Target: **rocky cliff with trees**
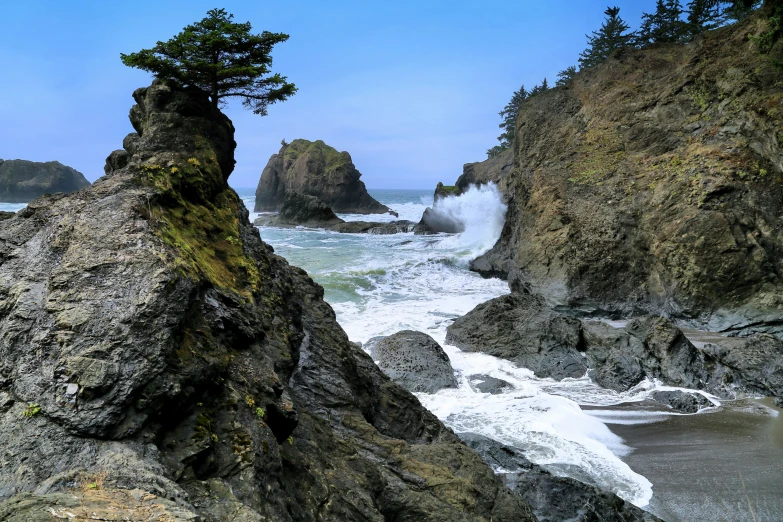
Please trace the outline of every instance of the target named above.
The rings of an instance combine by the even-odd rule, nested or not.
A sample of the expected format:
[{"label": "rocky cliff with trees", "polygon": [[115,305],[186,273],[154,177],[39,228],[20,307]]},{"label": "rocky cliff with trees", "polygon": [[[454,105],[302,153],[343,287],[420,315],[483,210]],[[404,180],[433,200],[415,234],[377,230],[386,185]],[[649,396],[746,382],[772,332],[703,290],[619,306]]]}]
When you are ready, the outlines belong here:
[{"label": "rocky cliff with trees", "polygon": [[782,331],[783,260],[783,160],[781,64],[783,44],[769,36],[777,31],[771,3],[737,24],[702,33],[690,43],[660,43],[641,50],[622,49],[600,64],[577,73],[567,85],[541,93],[520,103],[515,132],[514,167],[501,186],[510,200],[506,226],[496,247],[473,263],[477,271],[508,276],[513,289],[534,289],[555,301],[588,311],[655,312],[727,332]]},{"label": "rocky cliff with trees", "polygon": [[0,202],[15,203],[26,203],[44,194],[69,193],[89,186],[90,184],[81,173],[56,161],[42,163],[23,160],[0,160]]}]

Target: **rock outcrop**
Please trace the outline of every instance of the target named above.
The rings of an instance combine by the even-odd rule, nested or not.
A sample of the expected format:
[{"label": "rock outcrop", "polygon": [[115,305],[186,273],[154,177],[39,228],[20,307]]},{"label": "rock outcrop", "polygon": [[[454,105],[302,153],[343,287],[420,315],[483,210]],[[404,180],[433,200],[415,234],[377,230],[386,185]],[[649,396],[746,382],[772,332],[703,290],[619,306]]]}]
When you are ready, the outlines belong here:
[{"label": "rock outcrop", "polygon": [[0,160],[0,202],[19,203],[26,203],[45,194],[68,193],[90,186],[90,184],[82,174],[72,168],[55,161],[41,163],[16,159],[18,160]]},{"label": "rock outcrop", "polygon": [[288,144],[284,143],[279,152],[271,157],[263,171],[256,191],[255,212],[276,211],[282,207],[286,192],[293,191],[318,198],[335,212],[366,214],[389,212],[389,208],[379,203],[368,194],[364,184],[360,179],[361,174],[354,165],[348,152],[340,152],[319,140],[314,142],[298,139]]},{"label": "rock outcrop", "polygon": [[446,341],[462,350],[483,352],[512,361],[531,370],[539,377],[551,377],[558,380],[568,377],[581,377],[589,370],[589,377],[601,386],[618,391],[627,391],[645,379],[657,379],[667,385],[702,390],[724,397],[734,397],[738,392],[783,397],[783,341],[770,334],[759,334],[746,338],[725,337],[716,342],[695,345],[668,319],[657,316],[634,317],[624,328],[615,328],[603,322],[582,320],[552,310],[540,295],[518,292],[496,298],[481,304],[448,327]]},{"label": "rock outcrop", "polygon": [[579,320],[553,311],[548,308],[544,299],[530,294],[515,293],[496,298],[479,305],[470,312],[454,321],[447,329],[446,342],[465,351],[485,353],[513,361],[520,366],[530,369],[539,377],[552,377],[558,380],[568,377],[576,378],[584,376],[588,368],[587,361],[580,351],[582,347],[581,324]]},{"label": "rock outcrop", "polygon": [[424,333],[410,330],[404,330],[388,336],[372,338],[366,344],[364,348],[378,365],[379,368],[395,382],[404,388],[412,392],[434,393],[443,388],[457,388],[457,382],[449,358],[437,342],[430,336]]},{"label": "rock outcrop", "polygon": [[386,235],[390,234],[405,233],[427,234],[432,233],[431,229],[422,223],[415,223],[405,220],[397,220],[390,222],[345,221],[337,216],[327,205],[317,198],[290,191],[286,193],[283,206],[277,215],[261,215],[252,222],[256,226],[269,226],[283,228],[301,226],[326,229],[342,233],[362,233]]},{"label": "rock outcrop", "polygon": [[783,41],[778,42],[769,55],[760,54],[752,36],[768,30],[764,13],[758,13],[739,23],[703,34],[692,43],[658,45],[642,50],[621,51],[602,64],[579,73],[567,87],[554,88],[522,102],[517,123],[514,167],[502,186],[510,200],[507,225],[496,247],[473,265],[482,272],[508,276],[516,287],[527,285],[560,303],[629,312],[653,313],[698,323],[713,331],[783,332],[783,129],[781,73],[772,63],[783,60]]},{"label": "rock outcrop", "polygon": [[563,521],[582,522],[604,521],[621,522],[660,522],[659,518],[623,500],[614,494],[570,478],[553,475],[541,466],[531,463],[520,450],[502,444],[486,437],[472,433],[464,433],[459,436],[484,459],[492,468],[497,470],[509,488],[528,502],[539,522],[559,522]]},{"label": "rock outcrop", "polygon": [[0,224],[0,519],[36,520],[83,515],[128,520],[216,521],[313,520],[533,521],[528,506],[502,484],[489,467],[406,391],[391,381],[348,339],[323,298],[323,289],[262,242],[238,196],[226,183],[234,165],[233,125],[210,103],[205,93],[157,80],[148,88],[136,90],[130,116],[135,132],[123,141],[127,157],[85,191],[39,199]]},{"label": "rock outcrop", "polygon": [[496,183],[501,191],[505,193],[507,186],[507,179],[513,170],[514,166],[514,150],[511,148],[494,157],[480,162],[464,164],[463,169],[463,173],[457,180],[455,184],[457,189],[461,192],[466,191],[470,185],[475,185],[479,186],[489,183]]},{"label": "rock outcrop", "polygon": [[299,225],[313,227],[327,227],[341,223],[345,221],[337,217],[330,207],[314,196],[309,196],[292,191],[288,191],[285,196],[284,203],[277,217],[277,222],[281,224]]}]

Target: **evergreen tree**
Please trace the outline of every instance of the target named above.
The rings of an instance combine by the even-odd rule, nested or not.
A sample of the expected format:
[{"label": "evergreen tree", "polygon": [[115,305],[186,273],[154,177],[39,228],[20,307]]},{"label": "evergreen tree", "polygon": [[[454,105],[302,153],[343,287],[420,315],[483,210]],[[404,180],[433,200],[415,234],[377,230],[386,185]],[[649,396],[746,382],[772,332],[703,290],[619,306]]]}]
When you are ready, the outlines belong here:
[{"label": "evergreen tree", "polygon": [[696,35],[706,30],[714,29],[720,25],[721,15],[720,4],[711,0],[691,0],[687,5],[687,19],[688,29],[691,38]]},{"label": "evergreen tree", "polygon": [[207,93],[216,108],[224,98],[240,97],[244,106],[252,110],[255,114],[266,115],[268,105],[288,98],[296,92],[296,87],[279,74],[270,75],[272,61],[271,52],[274,45],[287,40],[288,34],[264,32],[260,34],[251,34],[251,23],[232,23],[233,16],[222,9],[211,9],[201,21],[185,27],[182,32],[166,42],[157,42],[155,47],[127,55],[121,53],[121,60],[125,65],[151,72],[158,78],[173,79],[185,85],[199,88]]},{"label": "evergreen tree", "polygon": [[575,66],[570,66],[565,69],[561,71],[557,74],[556,86],[564,86],[570,83],[575,75],[576,75],[577,71]]},{"label": "evergreen tree", "polygon": [[549,89],[548,82],[546,78],[544,78],[541,84],[535,85],[528,94],[528,98],[536,95]]},{"label": "evergreen tree", "polygon": [[499,114],[503,119],[502,123],[498,125],[504,132],[497,138],[500,142],[500,152],[507,149],[513,145],[515,134],[515,127],[520,105],[529,95],[523,85],[519,90],[514,92],[510,101]]},{"label": "evergreen tree", "polygon": [[601,63],[607,59],[615,50],[623,47],[629,45],[632,35],[627,33],[629,26],[619,16],[619,7],[608,7],[604,13],[606,18],[599,31],[594,31],[591,36],[587,34],[588,46],[580,55],[579,60],[579,65],[581,69],[592,67]]},{"label": "evergreen tree", "polygon": [[655,13],[643,13],[641,26],[636,39],[637,45],[644,46],[653,43],[667,43],[684,41],[687,37],[689,33],[688,26],[681,18],[683,11],[679,0],[657,0]]}]

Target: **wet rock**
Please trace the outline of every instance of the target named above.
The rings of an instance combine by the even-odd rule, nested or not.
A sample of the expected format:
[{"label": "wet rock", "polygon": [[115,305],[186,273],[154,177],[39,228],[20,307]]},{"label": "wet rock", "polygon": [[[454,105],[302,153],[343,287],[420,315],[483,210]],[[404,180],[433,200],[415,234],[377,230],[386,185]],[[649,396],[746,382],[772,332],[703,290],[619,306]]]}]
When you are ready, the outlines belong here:
[{"label": "wet rock", "polygon": [[283,205],[277,217],[278,222],[282,224],[300,225],[311,227],[328,227],[340,223],[344,223],[326,204],[316,197],[302,194],[289,190],[286,193]]},{"label": "wet rock", "polygon": [[89,186],[90,184],[81,173],[56,161],[42,163],[23,160],[0,160],[0,202],[21,203],[28,202],[45,194],[64,193],[69,193]]},{"label": "wet rock", "polygon": [[360,179],[361,173],[356,169],[348,152],[339,152],[320,140],[313,142],[299,138],[289,144],[284,143],[278,153],[272,156],[263,171],[256,191],[255,212],[278,211],[284,203],[286,192],[293,191],[318,198],[336,212],[365,214],[390,212],[388,208],[371,197]]},{"label": "wet rock", "polygon": [[675,410],[682,413],[696,413],[701,409],[713,406],[712,402],[701,394],[689,393],[677,390],[675,391],[656,391],[651,394],[650,398],[655,401],[666,405]]},{"label": "wet rock", "polygon": [[434,201],[436,202],[440,199],[452,196],[459,196],[463,191],[457,186],[445,186],[442,182],[438,182],[434,194]]},{"label": "wet rock", "polygon": [[690,388],[703,389],[710,383],[710,388],[719,389],[723,384],[714,372],[716,361],[696,348],[672,322],[662,317],[648,316],[631,320],[623,331],[599,322],[584,322],[584,344],[592,369],[589,377],[602,386],[619,391],[625,391],[637,384],[645,378],[658,379],[668,385]]},{"label": "wet rock", "polygon": [[506,390],[514,388],[511,384],[506,381],[482,374],[475,374],[467,377],[471,388],[481,393],[498,394],[502,393]]},{"label": "wet rock", "polygon": [[661,520],[656,517],[625,501],[614,494],[570,478],[555,476],[542,467],[530,462],[521,451],[480,435],[471,433],[461,433],[460,438],[480,455],[499,475],[510,489],[530,504],[533,512],[540,522],[559,522],[563,521],[580,522],[610,521],[637,522],[655,522]]},{"label": "wet rock", "polygon": [[466,315],[457,319],[447,330],[446,342],[466,351],[484,353],[510,360],[523,367],[530,369],[539,377],[551,377],[558,380],[568,377],[576,378],[584,376],[588,368],[587,359],[581,354],[581,324],[579,320],[555,312],[549,308],[543,298],[529,294],[514,293],[496,298],[479,305]]},{"label": "wet rock", "polygon": [[430,336],[421,332],[405,330],[389,336],[372,338],[366,343],[365,348],[382,371],[402,387],[412,392],[434,393],[443,388],[457,388],[457,382],[448,357],[438,343]]},{"label": "wet rock", "polygon": [[461,222],[435,208],[429,207],[425,209],[419,224],[425,227],[435,233],[459,233],[464,231],[465,227],[464,223]]}]

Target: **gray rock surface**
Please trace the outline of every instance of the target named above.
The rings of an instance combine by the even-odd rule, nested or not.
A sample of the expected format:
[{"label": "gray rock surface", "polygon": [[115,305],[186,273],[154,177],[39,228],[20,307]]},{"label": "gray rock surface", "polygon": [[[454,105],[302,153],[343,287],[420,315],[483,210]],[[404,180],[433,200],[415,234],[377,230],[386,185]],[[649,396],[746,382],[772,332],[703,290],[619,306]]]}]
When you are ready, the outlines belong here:
[{"label": "gray rock surface", "polygon": [[340,223],[345,223],[328,206],[319,199],[313,196],[309,196],[292,191],[287,191],[283,205],[277,217],[279,223],[317,227],[326,227]]},{"label": "gray rock surface", "polygon": [[667,385],[704,390],[722,397],[733,397],[739,392],[779,397],[783,396],[783,341],[770,334],[759,334],[745,338],[725,337],[718,341],[695,346],[671,320],[655,316],[639,317],[629,321],[625,328],[615,328],[603,322],[579,319],[553,311],[542,296],[525,293],[514,293],[482,303],[448,327],[446,341],[463,350],[482,352],[509,360],[532,371],[539,377],[551,377],[558,380],[568,377],[581,377],[589,369],[589,377],[603,387],[619,391],[628,390],[646,378],[659,380]]},{"label": "gray rock surface", "polygon": [[202,92],[157,80],[148,88],[136,90],[130,118],[136,132],[124,139],[128,162],[84,191],[37,200],[0,225],[0,516],[4,520],[41,520],[70,513],[107,519],[201,521],[319,520],[532,521],[528,506],[505,487],[487,465],[406,391],[387,378],[364,352],[350,342],[323,298],[322,288],[263,244],[237,194],[226,183],[234,164],[233,125]]},{"label": "gray rock surface", "polygon": [[397,220],[390,222],[345,221],[340,218],[324,203],[316,197],[303,195],[289,190],[286,194],[284,203],[279,213],[260,216],[253,221],[254,226],[269,226],[282,228],[302,226],[331,230],[341,233],[363,233],[384,235],[402,233],[428,234],[433,232],[425,225],[418,224],[405,220]]},{"label": "gray rock surface", "polygon": [[540,522],[660,522],[658,518],[627,502],[612,493],[604,491],[594,486],[569,478],[555,476],[542,467],[530,462],[521,451],[480,435],[472,433],[461,433],[460,438],[479,454],[493,469],[501,470],[500,475],[509,488],[531,505],[534,514]]},{"label": "gray rock surface", "polygon": [[410,330],[404,330],[388,336],[372,338],[366,343],[365,348],[381,370],[395,382],[409,391],[414,392],[433,393],[443,388],[453,388],[458,387],[454,372],[447,355],[436,341],[430,336],[424,333]]},{"label": "gray rock surface", "polygon": [[464,231],[465,227],[464,223],[455,219],[447,214],[439,210],[436,202],[433,208],[429,207],[424,210],[420,223],[420,225],[435,233],[443,232],[444,233],[459,233]]},{"label": "gray rock surface", "polygon": [[523,367],[530,369],[539,377],[551,377],[558,380],[567,377],[577,378],[585,375],[588,367],[587,359],[581,354],[581,325],[580,320],[552,311],[542,297],[529,294],[515,293],[496,298],[479,305],[466,315],[457,319],[447,330],[446,342],[468,352],[481,352],[513,361]]},{"label": "gray rock surface", "polygon": [[707,399],[703,395],[675,390],[677,391],[656,391],[651,394],[650,398],[655,401],[666,405],[675,410],[682,413],[696,413],[701,409],[713,406],[712,402]]},{"label": "gray rock surface", "polygon": [[504,380],[495,378],[491,376],[482,374],[475,374],[467,377],[471,388],[481,393],[498,394],[514,387],[511,384]]},{"label": "gray rock surface", "polygon": [[364,184],[360,179],[361,173],[356,169],[348,152],[339,152],[320,140],[312,142],[298,138],[289,144],[283,144],[279,152],[271,157],[263,171],[256,190],[255,212],[276,211],[283,207],[286,191],[293,191],[318,198],[334,211],[340,213],[354,213],[365,214],[389,212],[389,208],[379,203],[368,194]]},{"label": "gray rock surface", "polygon": [[744,334],[765,332],[783,335],[783,247],[783,140],[776,139],[783,124],[783,111],[759,110],[760,104],[779,105],[780,73],[771,63],[783,60],[783,46],[777,45],[771,55],[763,54],[747,42],[766,30],[765,14],[758,12],[737,24],[700,35],[698,42],[620,52],[602,64],[579,73],[568,87],[554,88],[522,102],[517,121],[513,171],[499,185],[509,199],[508,224],[496,246],[473,266],[488,275],[506,274],[513,286],[527,286],[560,304],[593,306],[629,314],[655,314],[690,322],[693,327]]},{"label": "gray rock surface", "polygon": [[42,163],[23,160],[0,160],[0,202],[21,203],[28,202],[45,194],[64,193],[69,193],[89,186],[90,184],[81,173],[56,161]]}]

